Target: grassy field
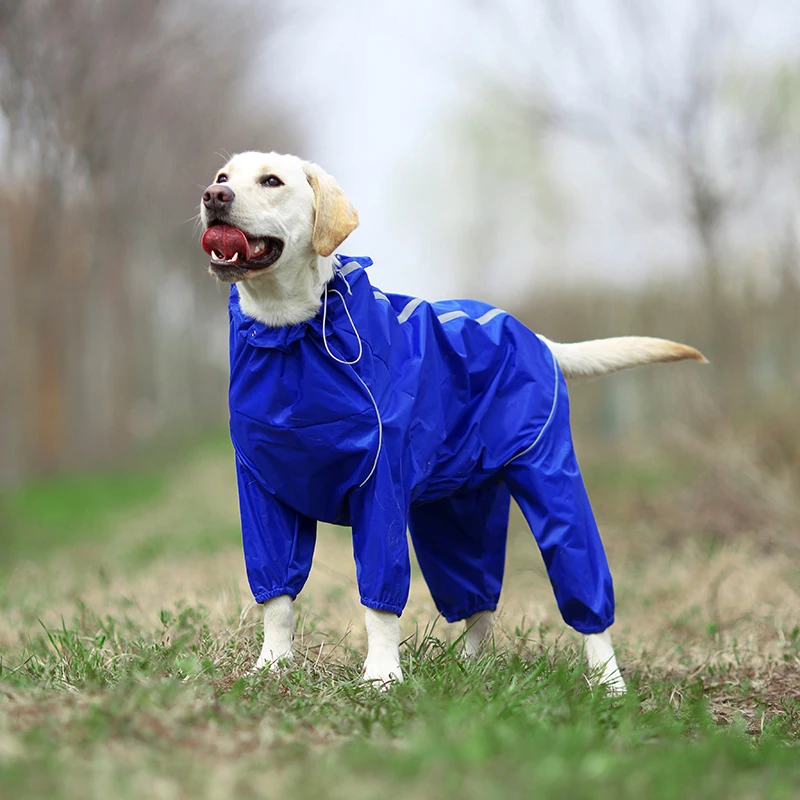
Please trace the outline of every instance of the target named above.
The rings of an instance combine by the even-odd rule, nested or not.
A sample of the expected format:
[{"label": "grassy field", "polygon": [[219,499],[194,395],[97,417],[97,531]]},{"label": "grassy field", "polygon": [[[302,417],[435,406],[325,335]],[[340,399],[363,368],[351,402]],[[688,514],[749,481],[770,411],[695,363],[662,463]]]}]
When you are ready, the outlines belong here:
[{"label": "grassy field", "polygon": [[587,686],[576,638],[561,625],[535,544],[514,514],[505,588],[494,651],[475,664],[458,658],[459,629],[439,621],[418,574],[404,621],[404,684],[382,695],[358,683],[364,641],[347,530],[322,529],[310,583],[298,603],[297,668],[280,676],[249,673],[258,651],[259,615],[247,590],[239,541],[235,492],[229,448],[220,440],[160,459],[160,467],[32,485],[3,497],[0,509],[0,796],[11,798],[227,798],[232,797],[419,798],[546,797],[575,798],[796,797],[800,792],[800,587],[797,547],[781,546],[786,515],[761,528],[734,509],[743,496],[778,507],[778,499],[747,484],[726,500],[732,479],[709,476],[698,463],[656,458],[601,465],[587,459],[587,482],[601,522],[617,586],[618,614],[615,636],[630,695],[611,700]]}]

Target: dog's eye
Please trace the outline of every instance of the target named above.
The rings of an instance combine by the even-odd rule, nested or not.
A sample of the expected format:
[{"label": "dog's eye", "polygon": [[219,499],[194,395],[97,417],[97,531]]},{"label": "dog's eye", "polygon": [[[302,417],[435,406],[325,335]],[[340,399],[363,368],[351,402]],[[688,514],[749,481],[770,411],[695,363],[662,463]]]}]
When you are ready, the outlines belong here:
[{"label": "dog's eye", "polygon": [[260,184],[263,186],[278,187],[284,185],[284,183],[281,179],[274,175],[266,175],[260,179]]},{"label": "dog's eye", "polygon": [[228,181],[228,177],[227,175],[223,173],[218,176],[216,180],[216,183],[224,183]]}]

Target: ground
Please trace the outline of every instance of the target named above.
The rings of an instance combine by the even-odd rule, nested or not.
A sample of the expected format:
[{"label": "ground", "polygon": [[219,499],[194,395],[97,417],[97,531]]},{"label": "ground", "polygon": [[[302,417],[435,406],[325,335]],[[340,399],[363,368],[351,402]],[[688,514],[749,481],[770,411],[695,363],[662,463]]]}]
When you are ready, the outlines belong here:
[{"label": "ground", "polygon": [[[795,797],[800,785],[800,588],[796,554],[762,533],[750,535],[739,513],[723,533],[699,513],[721,496],[698,466],[663,456],[586,462],[586,474],[615,576],[618,604],[614,635],[630,694],[622,700],[606,698],[586,682],[577,637],[563,628],[538,553],[517,512],[513,513],[506,581],[493,651],[475,664],[458,658],[460,628],[438,619],[417,570],[404,623],[404,684],[380,695],[357,680],[364,653],[363,611],[358,604],[348,531],[322,527],[312,577],[298,604],[297,668],[280,676],[250,673],[259,649],[259,614],[248,593],[241,556],[231,455],[223,439],[192,446],[181,456],[159,454],[160,467],[42,482],[5,494],[0,507],[0,783],[5,797],[93,798],[368,797],[477,798],[502,791],[504,797]],[[734,503],[725,501],[713,519],[726,519]]]}]

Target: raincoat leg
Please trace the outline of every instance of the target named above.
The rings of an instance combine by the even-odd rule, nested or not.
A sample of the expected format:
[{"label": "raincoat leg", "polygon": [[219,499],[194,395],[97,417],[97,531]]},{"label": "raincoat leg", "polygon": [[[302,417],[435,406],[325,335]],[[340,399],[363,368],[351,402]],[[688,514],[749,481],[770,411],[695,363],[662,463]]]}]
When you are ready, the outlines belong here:
[{"label": "raincoat leg", "polygon": [[400,488],[400,481],[394,479],[384,450],[380,453],[375,473],[366,484],[351,493],[349,501],[357,582],[362,604],[369,608],[401,615],[407,602],[410,585],[410,566],[407,533],[407,505]]},{"label": "raincoat leg", "polygon": [[566,623],[581,633],[590,634],[602,632],[614,622],[614,597],[612,580],[603,546],[575,456],[569,424],[569,403],[565,380],[560,372],[554,413],[535,446],[512,461],[504,469],[504,478],[533,532],[541,551],[562,617]]},{"label": "raincoat leg", "polygon": [[298,513],[283,504],[268,492],[255,478],[250,470],[237,458],[236,464],[245,561],[248,580],[256,602],[261,603],[278,596],[287,595],[294,599],[302,589],[310,572],[316,537],[316,521]]},{"label": "raincoat leg", "polygon": [[418,562],[437,608],[449,623],[465,619],[480,611],[496,610],[503,579],[510,501],[509,491],[504,484],[494,484],[411,508],[410,516],[410,532]]}]

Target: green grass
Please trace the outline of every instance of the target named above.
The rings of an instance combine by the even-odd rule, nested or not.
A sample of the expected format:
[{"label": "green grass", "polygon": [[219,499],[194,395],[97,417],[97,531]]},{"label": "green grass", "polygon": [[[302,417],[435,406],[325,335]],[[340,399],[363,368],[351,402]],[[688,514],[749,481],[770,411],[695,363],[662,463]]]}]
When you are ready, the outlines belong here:
[{"label": "green grass", "polygon": [[[403,646],[404,683],[381,693],[359,682],[363,646],[344,634],[352,616],[344,609],[352,588],[346,577],[320,586],[301,598],[295,668],[279,675],[250,673],[259,645],[259,618],[243,608],[242,571],[227,448],[216,439],[161,462],[157,468],[39,483],[6,496],[5,509],[15,526],[3,530],[2,547],[13,556],[0,606],[18,628],[0,625],[0,797],[19,798],[348,798],[587,798],[796,798],[800,784],[800,704],[797,691],[798,632],[785,633],[785,663],[766,665],[760,678],[741,659],[737,643],[711,636],[723,658],[705,667],[687,656],[682,672],[654,665],[653,642],[643,660],[627,660],[628,696],[615,700],[589,688],[579,654],[544,629],[512,631],[498,650],[471,664],[458,656],[458,644],[421,627]],[[610,509],[618,495],[667,491],[682,479],[682,468],[655,465],[640,473],[631,465],[607,466],[588,477]],[[699,622],[683,620],[680,589],[642,602],[675,603],[674,631],[653,631],[653,641],[669,651],[675,631],[687,629],[697,645]],[[352,568],[346,536],[327,536],[327,570],[339,574]],[[170,592],[171,579],[210,601],[207,606]],[[618,582],[630,587],[638,566]]]},{"label": "green grass", "polygon": [[699,472],[698,466],[684,459],[660,460],[651,459],[633,463],[618,459],[603,459],[581,463],[583,476],[595,510],[598,515],[612,514],[616,517],[634,516],[639,513],[642,502],[657,502],[674,495],[696,480]]},{"label": "green grass", "polygon": [[[12,797],[150,797],[158,785],[180,787],[181,796],[318,797],[483,797],[500,792],[506,797],[791,797],[800,783],[800,715],[774,717],[754,734],[743,718],[720,728],[709,713],[701,683],[671,684],[634,678],[632,693],[620,701],[590,690],[573,655],[531,651],[525,647],[464,664],[453,647],[429,636],[407,643],[404,652],[405,683],[382,694],[360,683],[358,654],[350,652],[337,661],[301,666],[280,676],[248,674],[249,655],[256,643],[245,636],[215,634],[202,608],[186,607],[164,612],[146,629],[119,618],[98,618],[82,608],[79,617],[58,629],[40,631],[13,661],[2,665],[5,720],[0,731],[0,783]],[[217,773],[224,774],[225,791],[208,795]]]},{"label": "green grass", "polygon": [[[188,441],[179,446],[167,449],[164,445],[152,446],[140,453],[123,469],[35,480],[21,487],[0,492],[0,575],[21,561],[38,558],[43,553],[101,539],[106,535],[112,520],[155,502],[163,495],[169,476],[191,460],[211,456],[233,458],[227,433],[222,431]],[[219,538],[215,531],[212,535],[172,540],[166,538],[152,539],[139,545],[138,559],[145,562],[169,552],[171,547],[189,546],[209,551],[217,545]]]},{"label": "green grass", "polygon": [[5,519],[4,533],[0,543],[0,559],[4,565],[10,566],[15,558],[33,557],[43,545],[49,548],[65,546],[102,534],[103,524],[110,515],[120,513],[155,499],[163,488],[164,480],[163,473],[97,475],[64,479],[53,479],[33,483],[2,498],[3,515]]}]

